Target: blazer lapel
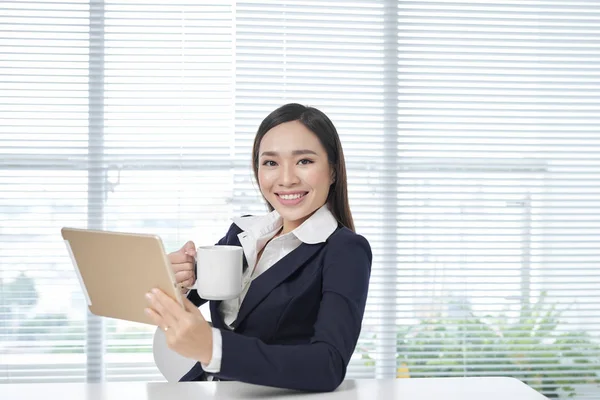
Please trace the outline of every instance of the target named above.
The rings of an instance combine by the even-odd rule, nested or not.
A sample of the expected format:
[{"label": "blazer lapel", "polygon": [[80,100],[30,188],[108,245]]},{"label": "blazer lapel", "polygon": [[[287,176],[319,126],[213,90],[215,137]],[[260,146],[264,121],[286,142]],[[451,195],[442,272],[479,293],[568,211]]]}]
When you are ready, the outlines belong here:
[{"label": "blazer lapel", "polygon": [[271,291],[302,266],[323,247],[324,243],[312,244],[302,243],[299,247],[292,251],[262,274],[253,281],[242,303],[236,320],[232,325],[236,329],[239,325],[248,315]]}]

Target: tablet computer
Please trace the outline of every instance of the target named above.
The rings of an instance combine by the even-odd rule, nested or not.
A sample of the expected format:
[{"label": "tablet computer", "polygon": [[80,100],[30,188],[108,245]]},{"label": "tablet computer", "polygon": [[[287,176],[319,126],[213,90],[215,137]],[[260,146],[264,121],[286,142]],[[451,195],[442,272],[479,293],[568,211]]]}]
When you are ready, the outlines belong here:
[{"label": "tablet computer", "polygon": [[161,240],[157,235],[139,234],[70,228],[65,227],[60,230],[71,258],[91,313],[96,315],[149,324],[153,321],[143,312],[148,304],[144,295],[156,286],[182,305],[182,299]]}]

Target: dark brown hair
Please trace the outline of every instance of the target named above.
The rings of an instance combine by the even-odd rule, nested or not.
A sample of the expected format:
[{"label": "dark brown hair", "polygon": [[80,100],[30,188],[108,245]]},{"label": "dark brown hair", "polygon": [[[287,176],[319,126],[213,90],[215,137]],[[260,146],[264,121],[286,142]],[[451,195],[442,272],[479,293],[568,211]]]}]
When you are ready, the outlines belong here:
[{"label": "dark brown hair", "polygon": [[[322,112],[316,108],[304,106],[300,104],[292,103],[281,106],[269,114],[262,122],[259,127],[253,144],[252,161],[255,179],[258,183],[258,164],[260,143],[267,132],[280,124],[293,121],[298,121],[315,134],[326,151],[329,163],[333,170],[334,181],[330,187],[327,202],[330,210],[339,223],[353,231],[355,230],[352,216],[349,205],[347,187],[347,176],[343,151],[337,131],[330,119]],[[269,208],[272,212],[273,207],[267,202]]]}]

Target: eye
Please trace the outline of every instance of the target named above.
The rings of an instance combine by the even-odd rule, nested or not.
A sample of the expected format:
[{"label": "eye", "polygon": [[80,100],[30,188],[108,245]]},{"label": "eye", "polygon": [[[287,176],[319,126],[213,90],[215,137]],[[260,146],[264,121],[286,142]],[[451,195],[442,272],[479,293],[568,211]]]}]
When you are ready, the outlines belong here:
[{"label": "eye", "polygon": [[299,161],[298,164],[302,165],[306,165],[314,163],[312,162],[314,161],[307,159],[303,159]]},{"label": "eye", "polygon": [[275,162],[271,160],[267,160],[262,163],[263,167],[264,166],[272,167],[277,165],[276,162]]}]

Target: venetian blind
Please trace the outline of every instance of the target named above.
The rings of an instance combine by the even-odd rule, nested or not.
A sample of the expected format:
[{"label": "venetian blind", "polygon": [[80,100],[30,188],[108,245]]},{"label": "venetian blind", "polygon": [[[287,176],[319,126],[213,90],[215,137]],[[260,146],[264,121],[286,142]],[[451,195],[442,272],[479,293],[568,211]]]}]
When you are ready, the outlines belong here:
[{"label": "venetian blind", "polygon": [[591,1],[379,1],[270,1],[142,3],[133,1],[3,2],[0,6],[0,153],[2,301],[0,379],[6,381],[160,379],[150,357],[151,329],[88,316],[57,231],[64,225],[159,233],[171,251],[189,239],[208,244],[221,237],[231,216],[265,211],[251,178],[250,147],[258,124],[274,108],[291,101],[312,105],[327,113],[337,127],[346,153],[351,204],[358,232],[368,237],[374,252],[373,274],[362,335],[348,371],[347,378],[489,375],[516,376],[549,395],[591,382],[598,370],[600,329],[598,197],[600,178],[599,94],[598,77],[599,9]]},{"label": "venetian blind", "polygon": [[397,358],[399,374],[412,377],[501,375],[517,377],[550,397],[576,392],[576,398],[600,396],[598,377],[600,370],[600,201],[600,84],[598,73],[600,58],[600,9],[594,1],[401,1],[397,3],[398,31],[398,93],[397,178],[393,192],[397,198],[396,235],[393,239],[397,263],[394,271],[389,271],[389,296],[395,298],[397,349],[379,355],[384,359]]},{"label": "venetian blind", "polygon": [[262,119],[281,104],[295,102],[316,107],[328,115],[338,130],[346,158],[351,207],[354,215],[357,231],[369,239],[374,254],[373,287],[363,323],[363,334],[348,368],[347,378],[366,378],[375,376],[376,364],[365,357],[382,348],[369,339],[369,334],[377,331],[387,337],[394,320],[386,320],[386,311],[390,306],[382,297],[385,289],[379,285],[384,275],[396,269],[392,232],[396,229],[392,216],[396,213],[395,184],[394,171],[396,167],[396,66],[395,15],[388,13],[384,1],[240,1],[236,2],[235,147],[236,170],[233,200],[236,214],[264,213],[266,208],[257,191],[250,166],[253,138]]},{"label": "venetian blind", "polygon": [[188,1],[66,0],[61,2],[43,1],[3,1],[0,5],[0,210],[1,313],[0,318],[0,382],[135,380],[163,379],[154,364],[151,351],[153,328],[143,325],[90,316],[60,236],[62,226],[160,234],[168,251],[174,251],[190,239],[199,245],[215,243],[227,229],[231,215],[233,127],[233,9],[231,1]]}]

